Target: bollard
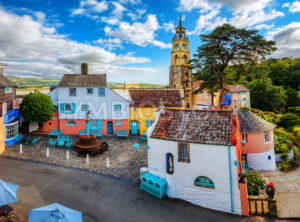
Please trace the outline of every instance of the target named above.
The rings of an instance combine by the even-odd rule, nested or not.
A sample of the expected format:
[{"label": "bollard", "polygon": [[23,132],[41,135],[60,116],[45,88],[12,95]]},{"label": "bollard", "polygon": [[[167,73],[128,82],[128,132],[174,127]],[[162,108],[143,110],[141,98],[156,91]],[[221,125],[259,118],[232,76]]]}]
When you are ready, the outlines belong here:
[{"label": "bollard", "polygon": [[23,148],[21,143],[20,146],[20,153],[23,153]]},{"label": "bollard", "polygon": [[69,150],[67,150],[66,153],[66,159],[69,160]]},{"label": "bollard", "polygon": [[89,154],[86,154],[86,163],[89,163]]},{"label": "bollard", "polygon": [[46,150],[46,157],[49,157],[50,156],[49,149],[48,147]]},{"label": "bollard", "polygon": [[106,166],[108,169],[110,165],[109,158],[108,156],[106,159]]}]

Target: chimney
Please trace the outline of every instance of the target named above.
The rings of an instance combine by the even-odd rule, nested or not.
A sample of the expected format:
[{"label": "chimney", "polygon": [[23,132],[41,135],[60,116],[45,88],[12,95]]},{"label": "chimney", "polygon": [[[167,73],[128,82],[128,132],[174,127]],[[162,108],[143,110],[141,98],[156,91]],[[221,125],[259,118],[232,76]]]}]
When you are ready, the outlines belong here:
[{"label": "chimney", "polygon": [[81,66],[81,75],[88,75],[88,64],[86,63],[82,63]]}]

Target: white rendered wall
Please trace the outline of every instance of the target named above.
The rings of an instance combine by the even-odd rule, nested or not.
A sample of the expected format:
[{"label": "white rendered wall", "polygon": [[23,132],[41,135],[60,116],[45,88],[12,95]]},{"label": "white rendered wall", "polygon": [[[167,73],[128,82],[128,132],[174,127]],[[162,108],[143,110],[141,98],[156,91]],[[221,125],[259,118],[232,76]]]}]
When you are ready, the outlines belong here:
[{"label": "white rendered wall", "polygon": [[[76,96],[69,96],[69,88],[58,88],[58,97],[59,119],[86,119],[86,112],[81,110],[82,105],[85,104],[89,105],[90,113],[90,119],[108,119],[112,120],[117,119],[129,119],[129,102],[124,98],[109,88],[105,88],[105,96],[101,98],[98,94],[98,88],[93,88],[94,94],[87,94],[87,88],[80,88],[76,87]],[[72,114],[60,113],[60,103],[76,103],[76,112]],[[114,111],[114,105],[119,103],[122,107],[122,111]]]},{"label": "white rendered wall", "polygon": [[[253,169],[255,169],[263,171],[267,171],[276,169],[276,165],[275,158],[274,148],[272,149],[262,153],[248,153],[247,156],[247,160],[248,168]],[[269,161],[268,156],[271,156],[271,158]]]},{"label": "white rendered wall", "polygon": [[[164,178],[167,180],[167,196],[174,198],[178,198],[183,199],[197,205],[212,209],[231,213],[230,181],[229,176],[228,146],[200,144],[190,144],[190,163],[186,163],[178,162],[177,146],[177,142],[150,138],[148,136],[148,144],[150,147],[148,151],[148,162],[149,172]],[[234,164],[234,161],[237,160],[236,153],[236,149],[233,145],[231,148],[231,162],[232,182],[233,204],[234,214],[241,214],[240,191],[239,193],[238,182],[237,168]],[[205,176],[210,178],[215,184],[215,189],[194,186],[194,180],[199,176]],[[166,156],[167,152],[173,154],[174,160],[174,174],[166,174]]]},{"label": "white rendered wall", "polygon": [[55,88],[55,89],[51,91],[46,95],[50,96],[51,99],[53,104],[56,106],[58,105],[58,88]]}]

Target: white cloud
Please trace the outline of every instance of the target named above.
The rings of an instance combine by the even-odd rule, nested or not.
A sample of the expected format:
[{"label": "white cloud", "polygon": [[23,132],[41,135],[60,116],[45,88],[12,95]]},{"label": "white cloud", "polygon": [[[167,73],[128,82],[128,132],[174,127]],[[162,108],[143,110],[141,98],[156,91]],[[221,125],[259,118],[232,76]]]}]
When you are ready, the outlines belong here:
[{"label": "white cloud", "polygon": [[278,49],[274,54],[273,52],[272,56],[277,57],[294,57],[292,58],[300,57],[300,22],[293,22],[285,26],[277,28],[274,30],[268,32],[267,35],[267,39],[276,41],[276,46]]},{"label": "white cloud", "polygon": [[78,8],[71,10],[71,15],[73,16],[78,15],[82,15],[93,18],[97,18],[96,17],[91,15],[91,14],[96,13],[101,13],[107,10],[108,10],[108,5],[106,1],[105,0],[101,1],[93,0],[81,0],[79,8]]},{"label": "white cloud", "polygon": [[300,12],[300,1],[295,1],[291,4],[292,3],[286,3],[282,5],[282,7],[286,7],[290,9],[288,10],[293,13]]},{"label": "white cloud", "polygon": [[146,12],[146,10],[144,9],[138,9],[137,8],[136,13],[130,12],[126,13],[128,14],[126,15],[130,17],[132,21],[134,21],[141,18]]},{"label": "white cloud", "polygon": [[164,23],[162,28],[167,32],[170,32],[175,33],[175,25],[171,22],[167,23]]},{"label": "white cloud", "polygon": [[119,0],[120,3],[125,4],[129,4],[127,3],[131,4],[135,5],[133,4],[137,4],[141,3],[141,0]]},{"label": "white cloud", "polygon": [[101,20],[106,23],[111,25],[115,25],[119,24],[119,23],[123,16],[123,12],[127,10],[126,8],[119,3],[117,2],[112,2],[110,3],[114,6],[114,10],[111,12],[111,16],[107,17],[105,16],[101,17]]},{"label": "white cloud", "polygon": [[104,30],[107,36],[114,37],[118,38],[122,40],[131,42],[133,44],[144,47],[149,44],[152,44],[159,47],[164,48],[171,48],[171,44],[168,44],[155,40],[155,31],[159,29],[160,27],[158,23],[157,19],[155,15],[150,14],[149,16],[148,14],[147,20],[143,23],[136,22],[132,24],[130,24],[127,22],[121,22],[118,27],[119,28],[113,29],[109,27],[105,27],[105,29]]},{"label": "white cloud", "polygon": [[254,27],[254,28],[259,30],[262,29],[270,29],[274,27],[274,24],[266,25],[268,24],[261,24]]},{"label": "white cloud", "polygon": [[108,50],[112,50],[116,48],[123,48],[122,43],[121,45],[121,40],[117,38],[112,38],[108,39],[99,39],[93,42],[96,44],[99,44],[101,46],[110,49]]},{"label": "white cloud", "polygon": [[[130,54],[124,55],[118,55],[108,51],[99,46],[95,46],[70,40],[64,36],[58,34],[54,27],[46,27],[34,19],[30,16],[20,16],[6,11],[0,7],[0,60],[9,64],[8,69],[8,74],[12,75],[29,76],[33,76],[47,78],[58,78],[64,73],[78,73],[80,68],[80,63],[84,62],[88,62],[90,66],[91,72],[124,75],[135,73],[135,66],[131,69],[121,66],[127,64],[133,64],[150,62],[149,58],[140,57],[136,57]],[[141,68],[140,73],[145,69],[145,72],[155,71],[155,69],[146,68]],[[109,40],[116,43],[118,40]]]},{"label": "white cloud", "polygon": [[264,8],[270,3],[274,0],[180,0],[180,8],[178,9],[185,11],[190,11],[194,9],[200,9],[202,13],[203,12],[209,11],[218,8],[222,5],[222,6],[226,6],[232,11],[238,12],[245,11],[258,11]]},{"label": "white cloud", "polygon": [[103,16],[102,15],[101,20],[106,23],[111,25],[115,25],[119,23],[119,19],[115,17],[109,17]]},{"label": "white cloud", "polygon": [[112,2],[112,3],[115,7],[115,8],[112,12],[112,14],[118,17],[121,17],[124,11],[126,11],[126,8],[119,3],[117,2]]}]

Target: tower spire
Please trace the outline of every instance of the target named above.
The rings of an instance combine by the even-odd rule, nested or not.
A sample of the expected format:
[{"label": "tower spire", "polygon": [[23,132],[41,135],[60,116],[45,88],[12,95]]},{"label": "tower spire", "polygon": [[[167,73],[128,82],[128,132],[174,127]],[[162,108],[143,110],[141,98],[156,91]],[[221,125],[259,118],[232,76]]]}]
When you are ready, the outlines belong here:
[{"label": "tower spire", "polygon": [[182,16],[180,16],[179,25],[179,27],[182,27]]}]

